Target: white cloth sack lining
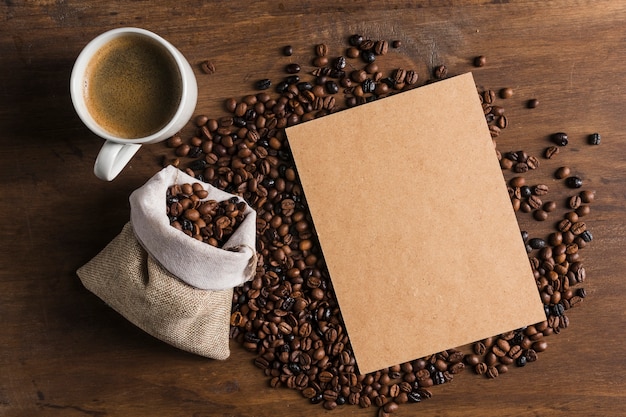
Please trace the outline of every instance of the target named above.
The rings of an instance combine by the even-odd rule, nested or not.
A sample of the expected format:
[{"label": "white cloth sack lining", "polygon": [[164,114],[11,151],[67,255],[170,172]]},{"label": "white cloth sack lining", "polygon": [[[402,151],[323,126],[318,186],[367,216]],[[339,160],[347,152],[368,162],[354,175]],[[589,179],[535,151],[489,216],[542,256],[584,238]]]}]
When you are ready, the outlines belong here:
[{"label": "white cloth sack lining", "polygon": [[147,252],[151,255],[168,271],[186,283],[196,288],[208,290],[221,290],[235,287],[253,278],[256,270],[256,212],[246,204],[245,217],[221,249],[190,237],[170,225],[167,214],[166,193],[168,188],[175,184],[200,183],[208,192],[207,200],[224,201],[235,196],[202,182],[171,165],[159,172],[144,185],[133,192],[130,197],[131,215],[131,222],[137,238]]}]

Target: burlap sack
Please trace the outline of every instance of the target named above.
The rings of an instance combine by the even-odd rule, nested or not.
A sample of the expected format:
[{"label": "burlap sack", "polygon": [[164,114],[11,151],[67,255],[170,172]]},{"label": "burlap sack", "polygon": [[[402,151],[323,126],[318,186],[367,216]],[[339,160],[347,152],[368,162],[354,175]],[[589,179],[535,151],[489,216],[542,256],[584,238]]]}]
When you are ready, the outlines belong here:
[{"label": "burlap sack", "polygon": [[197,289],[183,282],[168,272],[146,252],[136,239],[131,224],[127,223],[120,234],[115,238],[93,259],[77,271],[83,285],[132,323],[153,336],[180,349],[215,359],[226,359],[229,355],[229,325],[233,289],[214,291]]},{"label": "burlap sack", "polygon": [[[229,355],[229,333],[233,288],[253,277],[256,267],[256,254],[254,250],[256,235],[256,213],[248,207],[246,218],[226,243],[229,249],[216,248],[198,241],[171,227],[165,211],[165,195],[168,186],[197,181],[171,166],[160,172],[131,196],[131,222],[127,223],[120,234],[115,238],[95,257],[77,271],[83,285],[131,322],[153,336],[180,349],[214,359],[226,359]],[[233,196],[205,184],[210,199],[221,201]]]}]

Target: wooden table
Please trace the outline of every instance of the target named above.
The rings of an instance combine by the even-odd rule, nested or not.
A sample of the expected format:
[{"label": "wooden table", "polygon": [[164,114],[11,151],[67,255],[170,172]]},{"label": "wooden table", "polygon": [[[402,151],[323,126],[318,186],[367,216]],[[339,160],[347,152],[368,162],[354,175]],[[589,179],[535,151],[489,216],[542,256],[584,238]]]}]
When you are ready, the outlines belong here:
[{"label": "wooden table", "polygon": [[[332,413],[308,403],[296,391],[272,388],[252,362],[253,356],[232,342],[232,357],[221,363],[179,351],[141,332],[85,289],[74,273],[111,240],[129,218],[128,195],[159,169],[163,156],[171,156],[171,150],[161,145],[145,146],[114,183],[97,180],[91,170],[102,141],[89,132],[74,113],[68,93],[68,80],[74,59],[89,39],[110,28],[136,25],[158,32],[179,47],[197,71],[200,95],[196,113],[222,116],[224,99],[252,93],[255,79],[281,77],[286,60],[279,51],[288,43],[297,51],[291,59],[310,59],[313,45],[324,42],[337,54],[346,47],[348,36],[357,32],[373,39],[400,40],[403,45],[385,58],[389,71],[394,67],[416,68],[424,80],[434,65],[446,64],[453,75],[473,70],[478,84],[487,88],[513,87],[516,95],[505,102],[510,124],[498,142],[503,150],[521,150],[540,155],[553,131],[568,131],[570,144],[559,157],[584,177],[586,186],[598,192],[587,222],[595,238],[582,254],[587,271],[585,303],[567,313],[572,323],[560,335],[548,337],[549,347],[536,362],[490,381],[466,371],[451,383],[433,388],[434,398],[419,404],[401,406],[396,415],[483,416],[626,416],[626,342],[626,318],[623,307],[626,231],[622,215],[626,184],[624,99],[626,75],[626,3],[618,1],[448,1],[444,7],[429,1],[346,2],[338,1],[302,2],[103,2],[42,0],[29,2],[5,1],[0,8],[0,123],[1,239],[0,262],[0,416],[248,416],[375,415],[375,410],[343,405]],[[216,74],[204,75],[198,65],[207,58],[215,63]],[[602,133],[601,146],[586,145],[587,134]],[[481,69],[472,67],[473,56],[486,55],[488,64]],[[541,104],[534,110],[524,108],[527,99],[538,98]],[[522,227],[544,227],[520,215]],[[562,162],[545,162],[544,177]]]}]

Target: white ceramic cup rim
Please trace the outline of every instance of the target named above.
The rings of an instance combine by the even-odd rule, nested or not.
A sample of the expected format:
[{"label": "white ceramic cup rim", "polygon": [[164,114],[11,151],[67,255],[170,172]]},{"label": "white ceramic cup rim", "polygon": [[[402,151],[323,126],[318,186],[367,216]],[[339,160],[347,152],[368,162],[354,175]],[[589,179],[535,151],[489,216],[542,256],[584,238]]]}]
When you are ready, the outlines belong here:
[{"label": "white ceramic cup rim", "polygon": [[[134,143],[139,144],[144,144],[156,142],[166,139],[164,133],[172,129],[173,124],[178,123],[188,98],[189,92],[189,83],[184,73],[184,67],[187,63],[177,49],[166,40],[153,32],[144,29],[132,27],[124,27],[110,30],[99,35],[88,43],[83,49],[75,62],[70,79],[70,93],[75,110],[84,124],[97,135],[107,140],[124,144]],[[124,36],[129,34],[137,34],[151,38],[164,48],[175,61],[181,82],[181,95],[177,110],[168,123],[158,131],[148,136],[137,138],[125,138],[113,135],[98,124],[90,114],[85,103],[84,94],[84,81],[86,68],[94,55],[101,47],[113,39]]]}]

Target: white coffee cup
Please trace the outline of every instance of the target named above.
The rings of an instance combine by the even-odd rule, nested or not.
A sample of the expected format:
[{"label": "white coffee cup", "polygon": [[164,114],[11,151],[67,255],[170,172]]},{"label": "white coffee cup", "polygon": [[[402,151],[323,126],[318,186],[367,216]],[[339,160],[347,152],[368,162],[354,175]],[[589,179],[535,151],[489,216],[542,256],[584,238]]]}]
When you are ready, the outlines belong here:
[{"label": "white coffee cup", "polygon": [[[190,119],[195,109],[197,101],[197,83],[190,64],[178,50],[166,40],[152,32],[143,29],[130,27],[110,30],[98,36],[86,45],[77,58],[72,71],[70,81],[70,94],[75,109],[80,118],[87,127],[97,135],[106,140],[95,161],[94,172],[98,178],[108,181],[113,180],[128,163],[143,144],[150,144],[165,140],[180,131]],[[88,105],[87,100],[88,77],[87,70],[99,51],[115,39],[129,36],[144,37],[151,42],[172,60],[180,77],[176,95],[180,95],[177,107],[172,106],[172,112],[157,130],[138,137],[125,137],[104,127],[102,123],[97,122]]]}]

